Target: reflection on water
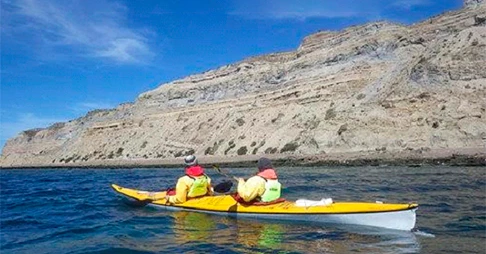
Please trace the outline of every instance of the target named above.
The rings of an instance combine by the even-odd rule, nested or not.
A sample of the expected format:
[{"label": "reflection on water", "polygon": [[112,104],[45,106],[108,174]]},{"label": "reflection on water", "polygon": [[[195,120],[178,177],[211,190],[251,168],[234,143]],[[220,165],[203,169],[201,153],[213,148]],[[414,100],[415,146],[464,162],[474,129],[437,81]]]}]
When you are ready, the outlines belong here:
[{"label": "reflection on water", "polygon": [[328,253],[344,253],[356,251],[371,253],[419,253],[421,248],[413,232],[406,232],[354,226],[337,226],[327,227],[296,223],[259,221],[251,219],[242,219],[191,212],[179,211],[181,212],[166,212],[174,219],[172,228],[177,245],[193,246],[194,249],[199,249],[200,245],[208,242],[220,246],[231,246],[241,252],[273,252]]},{"label": "reflection on water", "polygon": [[280,246],[284,239],[283,235],[285,231],[284,225],[275,224],[263,223],[255,221],[249,221],[233,219],[232,221],[236,229],[236,242],[237,242],[247,247],[253,248],[257,248],[261,247],[266,248],[270,248],[274,249]]},{"label": "reflection on water", "polygon": [[[486,253],[486,167],[437,167],[413,168],[403,167],[347,167],[279,168],[279,176],[284,185],[283,194],[289,200],[304,198],[318,200],[324,197],[330,197],[337,201],[362,201],[407,202],[414,201],[420,204],[417,214],[417,230],[412,233],[360,227],[249,220],[196,213],[163,211],[147,207],[133,207],[125,205],[113,192],[110,187],[111,183],[143,190],[158,190],[163,186],[170,186],[180,174],[180,169],[128,169],[26,170],[0,170],[0,250],[2,254],[19,253],[258,253]],[[228,169],[232,175],[246,177],[249,171],[242,169]],[[215,182],[224,181],[221,176],[211,175]]]},{"label": "reflection on water", "polygon": [[212,219],[208,214],[190,212],[182,211],[178,212],[173,212],[172,217],[174,218],[173,227],[173,231],[175,235],[175,239],[178,244],[183,244],[194,241],[208,241],[213,231],[215,231],[217,222]]}]

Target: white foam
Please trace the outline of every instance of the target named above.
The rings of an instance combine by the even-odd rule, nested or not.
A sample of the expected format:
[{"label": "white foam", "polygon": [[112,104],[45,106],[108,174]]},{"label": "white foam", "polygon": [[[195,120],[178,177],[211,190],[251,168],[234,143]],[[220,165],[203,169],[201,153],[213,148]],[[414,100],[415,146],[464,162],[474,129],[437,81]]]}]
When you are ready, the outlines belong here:
[{"label": "white foam", "polygon": [[420,236],[432,238],[435,238],[435,235],[430,233],[425,232],[418,230],[412,232],[415,233],[413,234]]}]

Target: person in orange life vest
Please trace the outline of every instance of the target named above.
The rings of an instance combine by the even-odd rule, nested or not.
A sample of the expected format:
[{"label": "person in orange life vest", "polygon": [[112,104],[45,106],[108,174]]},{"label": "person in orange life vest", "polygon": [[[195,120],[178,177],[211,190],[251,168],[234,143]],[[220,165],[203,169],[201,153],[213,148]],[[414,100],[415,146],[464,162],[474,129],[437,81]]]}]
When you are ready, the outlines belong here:
[{"label": "person in orange life vest", "polygon": [[194,155],[190,155],[185,157],[184,162],[186,166],[185,169],[185,176],[180,177],[177,182],[175,190],[175,194],[168,191],[166,198],[167,202],[173,204],[184,203],[188,198],[192,198],[199,197],[207,195],[213,195],[213,190],[211,186],[211,180],[208,176],[204,174],[204,168],[199,165],[197,159]]},{"label": "person in orange life vest", "polygon": [[281,185],[278,181],[278,178],[275,170],[272,165],[270,159],[263,157],[258,160],[258,171],[256,175],[251,177],[246,182],[243,178],[238,178],[238,183],[237,192],[240,197],[246,202],[258,201],[261,202],[269,202],[274,201],[280,198],[281,194]]}]

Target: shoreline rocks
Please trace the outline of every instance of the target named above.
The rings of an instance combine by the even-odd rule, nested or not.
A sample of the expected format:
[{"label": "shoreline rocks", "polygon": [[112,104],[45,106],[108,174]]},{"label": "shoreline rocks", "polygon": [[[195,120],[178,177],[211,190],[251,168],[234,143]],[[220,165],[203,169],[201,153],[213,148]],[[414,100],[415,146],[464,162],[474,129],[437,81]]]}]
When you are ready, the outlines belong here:
[{"label": "shoreline rocks", "polygon": [[[418,151],[412,151],[407,153],[393,154],[380,152],[370,153],[348,153],[324,154],[308,156],[297,156],[265,155],[272,160],[274,165],[280,167],[297,167],[301,166],[305,167],[322,166],[406,166],[410,167],[433,166],[486,166],[486,152],[477,152],[473,149],[451,150],[453,149],[442,149],[440,150],[430,150],[426,152]],[[92,162],[60,164],[50,164],[44,165],[40,164],[13,166],[8,166],[2,165],[1,169],[30,168],[176,168],[183,167],[182,158],[174,158],[172,159],[118,160],[105,160],[96,162]],[[254,168],[260,156],[254,155],[252,156],[236,156],[232,157],[212,156],[204,156],[198,157],[201,164],[209,167],[216,164],[222,167],[239,167]]]}]

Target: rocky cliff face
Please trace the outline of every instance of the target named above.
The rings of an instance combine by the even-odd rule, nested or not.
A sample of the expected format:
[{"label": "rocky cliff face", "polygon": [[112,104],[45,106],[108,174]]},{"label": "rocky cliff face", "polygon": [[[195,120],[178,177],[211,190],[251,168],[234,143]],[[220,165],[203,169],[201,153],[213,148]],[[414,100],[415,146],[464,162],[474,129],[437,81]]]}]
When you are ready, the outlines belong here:
[{"label": "rocky cliff face", "polygon": [[409,27],[384,22],[352,27],[339,32],[321,32],[306,37],[296,51],[253,57],[237,63],[168,83],[140,95],[133,104],[124,104],[113,110],[94,111],[81,118],[42,129],[28,130],[9,140],[2,151],[1,166],[9,166],[87,163],[100,164],[107,160],[157,159],[174,158],[193,153],[202,156],[235,156],[268,154],[309,155],[328,153],[368,152],[383,152],[399,154],[405,151],[421,152],[437,149],[470,149],[486,152],[486,5],[482,0],[468,1],[464,9],[442,15]]},{"label": "rocky cliff face", "polygon": [[474,7],[479,5],[480,4],[484,3],[484,0],[464,0],[464,6],[468,7],[472,6]]}]

